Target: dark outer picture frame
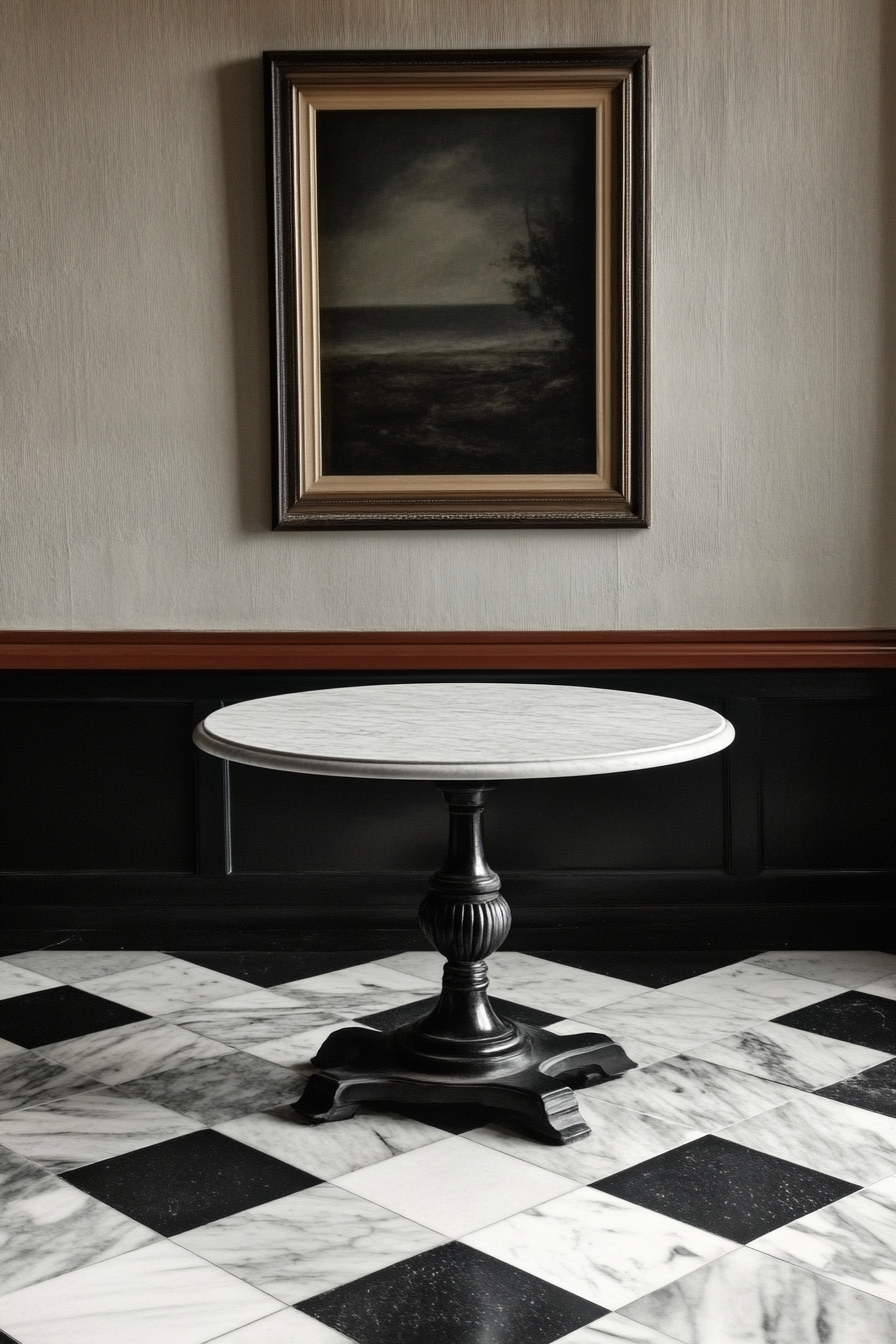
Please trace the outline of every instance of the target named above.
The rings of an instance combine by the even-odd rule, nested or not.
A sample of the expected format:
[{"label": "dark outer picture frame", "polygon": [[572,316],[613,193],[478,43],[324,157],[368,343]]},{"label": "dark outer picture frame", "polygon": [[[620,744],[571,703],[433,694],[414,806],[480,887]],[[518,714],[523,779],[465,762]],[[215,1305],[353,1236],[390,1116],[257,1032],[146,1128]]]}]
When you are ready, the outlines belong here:
[{"label": "dark outer picture frame", "polygon": [[[646,527],[649,521],[648,246],[648,51],[647,47],[502,51],[265,52],[273,468],[273,527],[278,530],[450,527]],[[429,474],[395,474],[395,465],[352,476],[328,469],[324,438],[329,413],[321,384],[322,359],[327,360],[327,323],[321,319],[315,126],[322,110],[407,111],[485,107],[493,107],[597,106],[598,143],[607,150],[598,170],[596,246],[596,462],[592,473],[538,470],[530,474],[474,467],[476,474],[429,469]],[[343,358],[350,379],[357,370]],[[359,311],[343,307],[340,319]]]}]

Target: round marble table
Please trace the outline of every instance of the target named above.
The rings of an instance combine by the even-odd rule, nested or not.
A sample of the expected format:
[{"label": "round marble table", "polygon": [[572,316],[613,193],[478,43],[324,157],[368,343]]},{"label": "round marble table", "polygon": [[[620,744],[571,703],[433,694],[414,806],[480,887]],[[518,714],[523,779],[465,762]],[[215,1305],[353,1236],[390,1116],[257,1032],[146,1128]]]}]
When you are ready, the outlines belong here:
[{"label": "round marble table", "polygon": [[420,909],[420,925],[431,944],[446,958],[441,995],[432,1010],[410,1025],[386,1034],[358,1027],[338,1029],[323,1043],[296,1109],[314,1122],[349,1118],[364,1101],[435,1102],[471,1101],[502,1108],[547,1140],[564,1144],[589,1134],[571,1089],[599,1082],[635,1067],[620,1045],[600,1033],[563,1036],[501,1018],[488,1000],[486,958],[502,944],[510,928],[510,911],[484,855],[480,822],[487,795],[501,780],[613,773],[689,761],[724,749],[735,736],[731,725],[716,712],[692,703],[651,695],[573,686],[466,682],[372,685],[282,695],[235,704],[216,711],[197,727],[193,740],[210,754],[260,767],[306,773],[436,782],[449,807],[447,859],[433,877]]}]

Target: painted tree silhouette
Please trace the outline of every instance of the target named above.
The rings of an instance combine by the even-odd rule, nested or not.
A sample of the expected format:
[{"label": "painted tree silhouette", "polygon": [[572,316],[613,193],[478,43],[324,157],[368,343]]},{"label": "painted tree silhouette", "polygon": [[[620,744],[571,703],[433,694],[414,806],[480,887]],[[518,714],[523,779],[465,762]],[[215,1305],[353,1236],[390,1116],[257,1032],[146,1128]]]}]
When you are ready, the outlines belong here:
[{"label": "painted tree silhouette", "polygon": [[594,349],[594,269],[593,252],[589,256],[589,238],[593,236],[588,221],[578,219],[552,205],[537,218],[533,218],[527,203],[526,210],[527,241],[514,243],[506,262],[518,274],[508,280],[515,304],[546,329],[556,329],[576,351],[585,354]]}]

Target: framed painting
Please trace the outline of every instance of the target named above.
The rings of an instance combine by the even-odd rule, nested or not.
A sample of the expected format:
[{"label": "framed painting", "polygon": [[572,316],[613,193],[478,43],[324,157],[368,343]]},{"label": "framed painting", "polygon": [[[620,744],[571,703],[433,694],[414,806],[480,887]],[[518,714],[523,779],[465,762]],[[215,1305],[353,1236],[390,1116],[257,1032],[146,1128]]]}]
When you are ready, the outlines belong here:
[{"label": "framed painting", "polygon": [[646,526],[648,521],[647,250],[647,50],[635,49],[460,52],[302,52],[266,54],[275,528]]}]

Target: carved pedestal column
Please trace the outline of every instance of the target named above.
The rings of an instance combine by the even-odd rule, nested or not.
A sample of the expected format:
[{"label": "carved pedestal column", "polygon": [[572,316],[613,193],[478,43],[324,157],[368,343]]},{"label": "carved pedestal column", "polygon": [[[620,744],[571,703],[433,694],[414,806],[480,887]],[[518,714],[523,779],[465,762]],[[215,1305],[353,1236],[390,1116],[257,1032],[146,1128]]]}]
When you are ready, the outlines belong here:
[{"label": "carved pedestal column", "polygon": [[313,1062],[320,1072],[311,1077],[294,1109],[315,1122],[349,1118],[363,1100],[433,1103],[465,1101],[504,1109],[546,1139],[565,1144],[590,1133],[582,1119],[571,1087],[585,1087],[635,1067],[619,1046],[598,1032],[564,1037],[500,1018],[489,1001],[486,958],[501,946],[510,928],[510,910],[500,891],[500,881],[484,858],[480,816],[494,784],[440,784],[450,812],[447,859],[434,875],[420,910],[420,924],[430,943],[446,958],[441,994],[432,1009],[413,1024],[390,1033],[377,1033],[360,1028],[344,1028],[329,1036]]}]

